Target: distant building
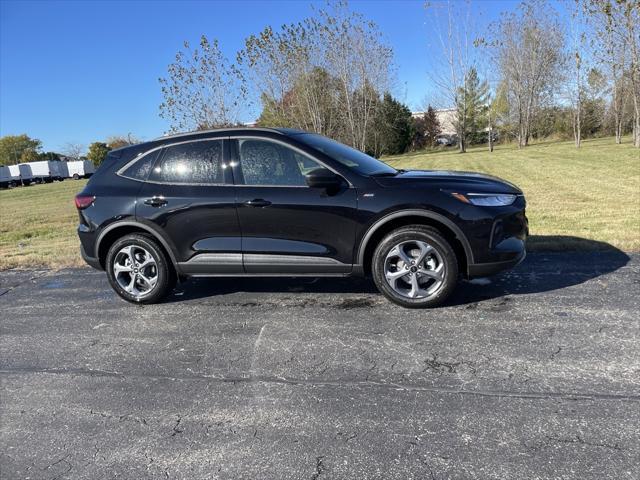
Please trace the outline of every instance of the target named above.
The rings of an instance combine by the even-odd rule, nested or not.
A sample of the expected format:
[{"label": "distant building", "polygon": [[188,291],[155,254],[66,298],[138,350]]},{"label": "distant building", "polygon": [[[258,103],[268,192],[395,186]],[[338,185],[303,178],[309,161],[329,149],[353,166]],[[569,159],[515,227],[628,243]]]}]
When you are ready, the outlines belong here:
[{"label": "distant building", "polygon": [[[447,136],[452,136],[456,134],[455,122],[456,118],[456,108],[448,108],[446,109],[435,109],[436,115],[440,125],[441,130],[441,134]],[[418,118],[423,116],[427,112],[422,111],[412,112],[412,118]]]}]

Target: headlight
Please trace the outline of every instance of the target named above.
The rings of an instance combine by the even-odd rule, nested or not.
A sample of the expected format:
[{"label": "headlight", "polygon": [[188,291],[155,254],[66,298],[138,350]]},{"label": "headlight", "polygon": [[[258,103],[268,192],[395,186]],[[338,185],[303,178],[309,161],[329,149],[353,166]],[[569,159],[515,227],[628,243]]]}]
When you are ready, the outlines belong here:
[{"label": "headlight", "polygon": [[472,204],[478,206],[507,206],[512,204],[516,199],[518,195],[508,194],[495,194],[473,193],[468,193],[464,194],[458,193],[451,193],[454,197],[463,202]]}]

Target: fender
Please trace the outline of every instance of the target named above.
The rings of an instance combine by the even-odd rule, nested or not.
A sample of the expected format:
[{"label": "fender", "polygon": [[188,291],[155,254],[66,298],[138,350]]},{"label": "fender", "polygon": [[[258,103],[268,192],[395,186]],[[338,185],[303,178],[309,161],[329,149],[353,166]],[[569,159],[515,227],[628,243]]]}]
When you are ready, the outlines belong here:
[{"label": "fender", "polygon": [[408,216],[419,216],[431,219],[441,223],[451,230],[462,245],[466,256],[468,265],[473,264],[473,254],[469,243],[466,237],[459,227],[447,217],[429,210],[398,210],[379,219],[372,225],[368,228],[361,242],[358,251],[357,262],[360,266],[364,264],[364,256],[368,242],[376,231],[388,222],[395,219]]},{"label": "fender", "polygon": [[173,248],[165,238],[153,228],[141,222],[130,220],[121,220],[113,223],[106,227],[99,235],[96,244],[95,251],[97,255],[100,250],[100,245],[105,236],[110,232],[120,227],[132,226],[144,230],[152,235],[157,241],[161,243],[170,256],[170,260],[177,271],[180,272],[179,265],[174,254]]}]

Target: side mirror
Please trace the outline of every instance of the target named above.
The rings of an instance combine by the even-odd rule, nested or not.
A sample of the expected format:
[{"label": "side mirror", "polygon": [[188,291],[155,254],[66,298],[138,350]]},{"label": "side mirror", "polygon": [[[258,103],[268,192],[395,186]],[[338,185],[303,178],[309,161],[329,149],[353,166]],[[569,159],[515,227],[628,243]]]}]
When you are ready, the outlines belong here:
[{"label": "side mirror", "polygon": [[314,188],[337,189],[341,186],[343,181],[341,177],[330,170],[323,168],[316,168],[305,175],[307,186]]}]

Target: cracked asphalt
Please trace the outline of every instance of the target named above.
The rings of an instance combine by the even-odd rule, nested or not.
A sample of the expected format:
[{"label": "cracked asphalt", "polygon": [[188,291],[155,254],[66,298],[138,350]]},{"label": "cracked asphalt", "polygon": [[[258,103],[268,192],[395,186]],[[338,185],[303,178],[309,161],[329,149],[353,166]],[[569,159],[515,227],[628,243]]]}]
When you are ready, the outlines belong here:
[{"label": "cracked asphalt", "polygon": [[83,269],[58,271],[6,271],[0,273],[0,476],[4,479],[185,478],[265,479],[280,478],[489,479],[640,479],[640,254],[602,253],[531,254],[517,269],[486,282],[462,283],[450,304],[435,310],[405,310],[389,303],[366,281],[347,279],[196,279],[178,289],[166,303],[150,306],[129,305],[112,294],[104,273]]}]

